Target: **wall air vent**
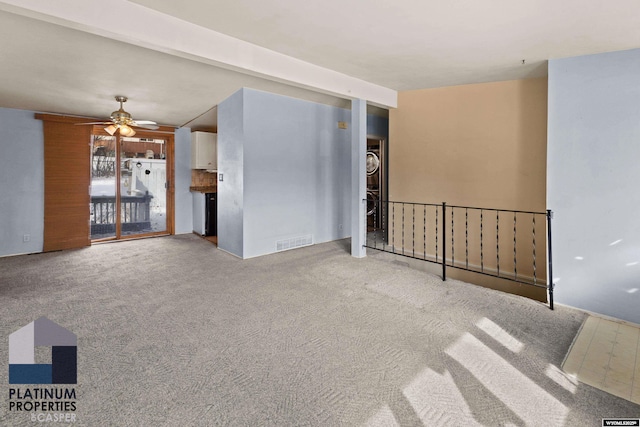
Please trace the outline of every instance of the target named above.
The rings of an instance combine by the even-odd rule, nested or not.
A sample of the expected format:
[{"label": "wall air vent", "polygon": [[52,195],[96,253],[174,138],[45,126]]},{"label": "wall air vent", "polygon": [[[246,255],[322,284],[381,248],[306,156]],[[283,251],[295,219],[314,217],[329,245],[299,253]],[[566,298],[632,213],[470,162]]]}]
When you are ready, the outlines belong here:
[{"label": "wall air vent", "polygon": [[313,241],[312,235],[307,235],[305,236],[301,236],[288,239],[280,240],[276,241],[276,252],[278,252],[300,247],[312,245]]}]

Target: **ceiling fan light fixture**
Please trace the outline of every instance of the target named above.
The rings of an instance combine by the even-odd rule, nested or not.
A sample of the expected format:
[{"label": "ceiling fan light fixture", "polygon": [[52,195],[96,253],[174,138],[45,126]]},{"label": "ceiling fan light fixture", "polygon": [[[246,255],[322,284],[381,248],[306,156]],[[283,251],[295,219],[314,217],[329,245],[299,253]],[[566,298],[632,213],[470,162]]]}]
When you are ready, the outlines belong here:
[{"label": "ceiling fan light fixture", "polygon": [[120,135],[126,137],[130,137],[135,135],[136,133],[132,128],[127,125],[122,125],[120,128]]},{"label": "ceiling fan light fixture", "polygon": [[117,131],[117,127],[112,124],[107,127],[104,128],[105,131],[111,135],[115,135],[113,134]]},{"label": "ceiling fan light fixture", "polygon": [[109,119],[111,122],[89,122],[85,121],[81,123],[75,123],[79,125],[107,125],[104,129],[108,134],[113,136],[119,131],[120,135],[124,137],[132,137],[137,134],[133,127],[141,127],[150,130],[155,130],[159,129],[155,122],[146,120],[137,121],[133,120],[132,115],[123,109],[123,103],[127,101],[127,97],[123,96],[115,96],[116,101],[120,103],[120,108],[112,113]]}]

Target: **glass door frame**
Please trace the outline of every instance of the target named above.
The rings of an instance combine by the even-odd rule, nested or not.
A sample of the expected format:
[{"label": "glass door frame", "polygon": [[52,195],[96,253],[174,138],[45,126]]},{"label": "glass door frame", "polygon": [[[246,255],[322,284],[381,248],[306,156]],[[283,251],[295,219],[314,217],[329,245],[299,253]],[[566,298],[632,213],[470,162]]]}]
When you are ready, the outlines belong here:
[{"label": "glass door frame", "polygon": [[122,143],[119,133],[113,136],[107,133],[102,126],[93,126],[92,133],[92,137],[98,135],[111,137],[115,137],[115,185],[116,203],[115,201],[116,229],[115,236],[98,239],[92,239],[91,242],[96,243],[109,241],[135,239],[149,237],[175,234],[175,188],[174,184],[175,168],[174,156],[175,150],[175,146],[174,129],[170,127],[161,127],[156,131],[145,130],[137,128],[135,138],[164,139],[166,142],[165,152],[166,170],[166,229],[162,231],[150,232],[127,235],[122,235],[122,221],[121,184],[121,153]]}]

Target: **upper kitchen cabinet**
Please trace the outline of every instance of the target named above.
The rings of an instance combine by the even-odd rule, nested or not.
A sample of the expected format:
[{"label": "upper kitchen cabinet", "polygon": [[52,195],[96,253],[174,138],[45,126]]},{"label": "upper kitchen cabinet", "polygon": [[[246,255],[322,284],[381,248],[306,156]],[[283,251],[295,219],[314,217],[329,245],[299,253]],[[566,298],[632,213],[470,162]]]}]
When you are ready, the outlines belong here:
[{"label": "upper kitchen cabinet", "polygon": [[204,169],[212,171],[217,171],[217,134],[206,132],[198,132],[191,132],[191,169]]}]

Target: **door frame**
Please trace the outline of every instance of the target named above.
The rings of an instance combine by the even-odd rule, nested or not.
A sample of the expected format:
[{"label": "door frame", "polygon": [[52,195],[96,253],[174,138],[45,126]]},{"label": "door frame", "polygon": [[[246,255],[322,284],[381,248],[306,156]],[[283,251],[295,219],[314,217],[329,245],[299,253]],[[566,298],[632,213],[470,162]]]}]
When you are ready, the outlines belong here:
[{"label": "door frame", "polygon": [[[121,203],[115,203],[116,213],[116,236],[99,239],[91,240],[91,244],[112,241],[122,241],[126,240],[175,234],[175,185],[174,181],[175,173],[175,136],[173,128],[161,126],[157,131],[142,129],[136,129],[136,138],[151,138],[164,139],[166,143],[165,151],[166,157],[166,230],[162,231],[135,234],[131,235],[122,235],[121,224]],[[111,135],[106,132],[103,126],[92,126],[91,136],[98,135],[112,137],[116,137],[116,148],[115,165],[116,174],[115,178],[116,184],[116,200],[120,202],[120,149],[121,137],[119,134]]]}]

